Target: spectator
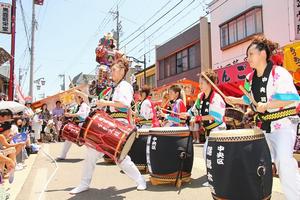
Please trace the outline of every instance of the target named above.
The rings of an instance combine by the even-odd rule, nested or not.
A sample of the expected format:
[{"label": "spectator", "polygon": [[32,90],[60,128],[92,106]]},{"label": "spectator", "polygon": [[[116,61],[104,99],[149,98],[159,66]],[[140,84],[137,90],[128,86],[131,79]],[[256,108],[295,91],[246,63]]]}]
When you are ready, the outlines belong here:
[{"label": "spectator", "polygon": [[56,106],[52,111],[53,120],[55,124],[55,128],[57,132],[59,131],[62,124],[62,119],[64,115],[64,110],[61,106],[61,102],[60,101],[56,101]]},{"label": "spectator", "polygon": [[36,142],[40,141],[41,137],[42,126],[43,122],[41,115],[42,110],[40,109],[36,109],[35,113],[33,117],[32,124],[32,128],[34,135],[34,142]]},{"label": "spectator", "polygon": [[45,102],[42,106],[41,119],[43,120],[41,134],[43,139],[43,135],[45,134],[45,127],[47,126],[48,120],[49,120],[51,116],[49,111],[47,107],[47,105]]}]

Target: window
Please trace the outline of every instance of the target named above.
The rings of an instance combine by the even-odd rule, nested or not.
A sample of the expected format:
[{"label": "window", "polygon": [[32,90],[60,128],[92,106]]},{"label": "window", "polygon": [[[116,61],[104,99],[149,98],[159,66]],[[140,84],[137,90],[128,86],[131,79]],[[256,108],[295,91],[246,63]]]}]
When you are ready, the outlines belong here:
[{"label": "window", "polygon": [[221,47],[224,47],[228,45],[228,28],[227,24],[221,27]]},{"label": "window", "polygon": [[221,48],[223,48],[240,41],[248,37],[250,37],[256,34],[264,32],[263,31],[262,11],[262,7],[255,7],[251,8],[243,13],[224,23],[225,24],[220,25],[220,42]]},{"label": "window", "polygon": [[262,32],[263,30],[262,15],[262,11],[261,10],[257,10],[256,13],[256,17],[255,15],[256,19],[255,22],[256,20],[256,31],[258,32]]},{"label": "window", "polygon": [[188,49],[189,61],[189,68],[191,69],[196,67],[196,46],[194,45]]},{"label": "window", "polygon": [[188,50],[186,49],[182,51],[182,69],[183,71],[187,71],[188,69]]},{"label": "window", "polygon": [[241,16],[243,17],[239,17],[237,20],[237,40],[241,40],[246,37],[245,24],[245,16]]},{"label": "window", "polygon": [[151,76],[146,77],[146,84],[152,88],[155,87],[155,75],[151,75]]},{"label": "window", "polygon": [[164,77],[166,77],[170,76],[170,58],[166,58],[164,61]]},{"label": "window", "polygon": [[182,72],[183,71],[182,56],[182,52],[180,52],[176,54],[176,73],[178,74]]},{"label": "window", "polygon": [[237,40],[237,32],[236,21],[232,21],[234,22],[230,22],[228,25],[229,33],[229,42],[230,44],[236,42]]},{"label": "window", "polygon": [[176,54],[175,54],[171,56],[170,59],[170,66],[171,76],[176,74]]},{"label": "window", "polygon": [[255,32],[256,27],[255,26],[255,13],[256,12],[252,11],[246,14],[246,30],[247,36],[253,35]]},{"label": "window", "polygon": [[160,80],[164,79],[164,60],[160,60],[159,63],[159,78]]}]

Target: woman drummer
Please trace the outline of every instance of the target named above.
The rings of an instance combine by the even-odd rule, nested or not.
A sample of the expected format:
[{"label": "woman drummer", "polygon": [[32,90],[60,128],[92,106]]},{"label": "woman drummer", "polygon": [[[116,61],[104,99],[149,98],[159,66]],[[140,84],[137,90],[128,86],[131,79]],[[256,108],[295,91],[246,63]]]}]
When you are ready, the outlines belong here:
[{"label": "woman drummer", "polygon": [[140,92],[141,98],[141,103],[140,101],[137,105],[137,111],[135,119],[137,125],[142,128],[151,128],[152,125],[153,111],[150,93],[150,87],[146,85],[144,86],[143,86]]},{"label": "woman drummer", "polygon": [[[300,177],[296,160],[293,157],[293,151],[296,135],[296,126],[291,119],[294,118],[290,113],[299,102],[300,98],[294,85],[292,76],[290,74],[285,68],[273,64],[270,58],[278,46],[278,45],[261,36],[254,39],[248,47],[246,52],[247,56],[247,60],[250,66],[254,71],[247,75],[244,86],[246,91],[249,92],[257,103],[256,107],[251,104],[261,120],[261,128],[264,132],[270,149],[272,158],[278,170],[282,188],[285,195],[288,200],[300,199]],[[227,97],[225,102],[236,104],[250,104],[250,99],[243,95],[243,98]]]},{"label": "woman drummer", "polygon": [[[214,91],[211,85],[205,78],[201,76],[200,79],[200,88],[202,92],[198,96],[198,97],[193,106],[188,112],[191,118],[190,121],[192,123],[201,123],[203,127],[201,127],[204,131],[206,136],[208,137],[211,130],[225,130],[226,126],[223,120],[225,113],[225,104],[222,98],[218,93]],[[205,74],[214,84],[217,79],[215,72],[211,71],[206,71]],[[206,151],[208,140],[207,137],[204,145],[203,154],[204,160],[206,160]],[[204,183],[204,186],[207,186],[207,183]]]},{"label": "woman drummer", "polygon": [[186,119],[183,117],[181,117],[180,113],[185,113],[186,111],[186,107],[181,95],[181,90],[180,86],[176,85],[174,85],[169,88],[169,96],[170,100],[172,103],[172,109],[169,115],[162,112],[161,115],[167,122],[167,123],[165,126],[175,127],[180,126],[187,126],[186,123]]},{"label": "woman drummer", "polygon": [[[101,108],[106,107],[106,112],[111,116],[124,123],[129,125],[128,115],[128,111],[130,107],[133,97],[133,89],[131,85],[127,82],[124,79],[128,70],[128,61],[124,58],[119,58],[111,68],[112,79],[115,84],[111,91],[109,95],[109,100],[99,100],[96,105]],[[97,151],[90,147],[87,147],[87,151],[85,161],[83,168],[83,172],[81,180],[80,185],[72,190],[70,193],[75,194],[88,190],[91,182],[93,173],[96,165],[97,160],[105,154]],[[117,164],[128,176],[136,182],[137,186],[137,190],[146,190],[146,183],[143,177],[137,168],[131,160],[130,156],[126,156],[124,160]]]}]

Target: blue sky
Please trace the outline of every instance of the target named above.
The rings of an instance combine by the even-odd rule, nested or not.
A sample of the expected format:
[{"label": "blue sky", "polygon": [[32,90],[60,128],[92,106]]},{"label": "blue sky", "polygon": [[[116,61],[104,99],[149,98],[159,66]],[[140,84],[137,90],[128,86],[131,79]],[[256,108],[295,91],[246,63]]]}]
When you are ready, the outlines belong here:
[{"label": "blue sky", "polygon": [[[68,76],[73,77],[81,72],[94,74],[96,65],[95,56],[95,49],[99,40],[105,33],[109,32],[116,27],[116,23],[108,12],[113,7],[119,6],[120,18],[122,22],[122,29],[123,33],[120,39],[122,47],[134,37],[124,40],[133,33],[137,35],[179,2],[178,6],[145,32],[128,44],[122,50],[129,55],[141,59],[144,53],[148,52],[156,45],[160,45],[180,32],[205,14],[206,3],[212,0],[146,0],[142,1],[136,0],[113,0],[109,1],[93,0],[44,0],[44,6],[36,6],[36,19],[38,23],[36,34],[35,51],[35,67],[34,80],[44,76],[47,84],[39,91],[33,90],[38,99],[38,94],[45,92],[46,96],[54,94],[60,90],[60,85],[62,81],[57,74],[66,74],[68,84]],[[29,71],[25,72],[29,67],[30,56],[28,51],[26,35],[20,5],[20,0],[17,0],[17,20],[15,74],[18,79],[19,69],[21,67],[24,77],[21,85],[26,95],[28,93],[29,83]],[[22,4],[24,9],[25,19],[30,35],[31,27],[31,0],[22,0]],[[10,52],[10,35],[0,34],[0,45]],[[148,65],[155,63],[155,51],[153,50],[147,54],[147,61]],[[145,23],[149,19],[150,19],[139,32],[135,30]],[[9,0],[0,0],[2,2],[12,2]],[[158,28],[166,23],[165,27]],[[159,10],[158,14],[152,17]]]}]

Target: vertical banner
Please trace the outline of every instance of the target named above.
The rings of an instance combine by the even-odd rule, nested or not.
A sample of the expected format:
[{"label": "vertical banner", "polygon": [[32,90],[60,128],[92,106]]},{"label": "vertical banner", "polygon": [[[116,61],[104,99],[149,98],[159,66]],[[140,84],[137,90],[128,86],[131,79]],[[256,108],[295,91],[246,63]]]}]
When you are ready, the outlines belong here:
[{"label": "vertical banner", "polygon": [[11,34],[11,14],[12,16],[11,9],[11,4],[5,3],[0,2],[0,33]]}]

